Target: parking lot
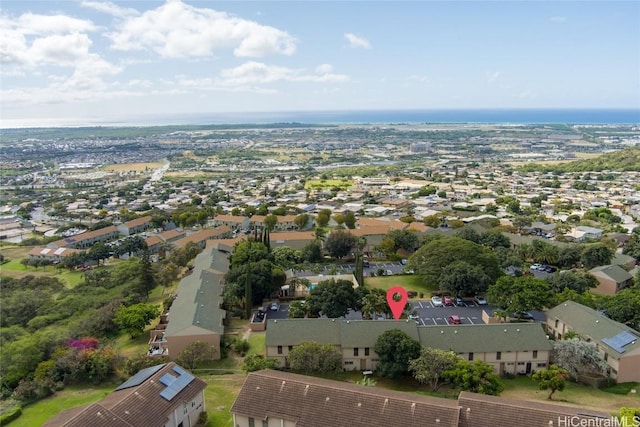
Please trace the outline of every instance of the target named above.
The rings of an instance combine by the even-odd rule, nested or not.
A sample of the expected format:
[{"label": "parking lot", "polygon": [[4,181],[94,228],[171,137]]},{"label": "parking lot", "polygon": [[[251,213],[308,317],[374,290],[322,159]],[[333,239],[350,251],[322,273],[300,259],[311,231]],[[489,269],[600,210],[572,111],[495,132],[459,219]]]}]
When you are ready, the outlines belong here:
[{"label": "parking lot", "polygon": [[[489,314],[493,313],[495,307],[488,305],[479,306],[473,301],[467,301],[468,307],[445,306],[443,307],[435,307],[430,300],[413,300],[409,302],[413,305],[418,318],[414,319],[419,325],[430,326],[446,325],[450,324],[449,320],[449,316],[456,315],[460,318],[461,324],[482,324],[482,311],[484,310]],[[286,319],[288,316],[288,304],[279,304],[279,311],[274,311],[268,310],[269,306],[267,304],[267,319]],[[540,322],[545,322],[545,313],[538,311],[531,311],[535,321]],[[362,319],[361,313],[357,311],[351,311],[345,318],[351,320],[358,320]]]},{"label": "parking lot", "polygon": [[[369,267],[364,267],[365,277],[371,275],[371,272],[377,274],[378,270],[380,269],[384,270],[386,276],[391,271],[391,275],[402,274],[406,267],[400,262],[371,262]],[[355,269],[355,264],[345,264],[341,265],[325,265],[319,273],[309,270],[294,270],[295,275],[300,277],[309,276],[314,276],[320,274],[327,274],[331,271],[334,271],[338,274],[346,274],[353,273]]]}]

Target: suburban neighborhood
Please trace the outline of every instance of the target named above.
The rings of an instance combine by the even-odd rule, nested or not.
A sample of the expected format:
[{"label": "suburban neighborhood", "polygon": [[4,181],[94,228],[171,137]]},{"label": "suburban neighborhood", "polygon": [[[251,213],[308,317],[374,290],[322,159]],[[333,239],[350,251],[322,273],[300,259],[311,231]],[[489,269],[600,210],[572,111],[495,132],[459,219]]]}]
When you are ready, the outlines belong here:
[{"label": "suburban neighborhood", "polygon": [[[0,215],[2,295],[0,378],[10,423],[17,426],[41,402],[78,387],[103,384],[103,395],[42,420],[45,426],[220,426],[407,425],[492,426],[515,422],[529,425],[560,426],[572,419],[589,421],[628,416],[639,421],[640,345],[640,129],[636,126],[484,125],[281,126],[157,130],[128,128],[112,134],[106,129],[9,131],[2,136]],[[621,396],[618,408],[572,399],[552,401],[567,390]],[[387,290],[402,285],[409,297],[398,319],[389,310]],[[227,377],[236,387],[215,393],[230,396],[226,403],[215,403],[207,391]],[[524,380],[538,399],[517,395]],[[470,375],[483,379],[477,385],[463,379]]]}]

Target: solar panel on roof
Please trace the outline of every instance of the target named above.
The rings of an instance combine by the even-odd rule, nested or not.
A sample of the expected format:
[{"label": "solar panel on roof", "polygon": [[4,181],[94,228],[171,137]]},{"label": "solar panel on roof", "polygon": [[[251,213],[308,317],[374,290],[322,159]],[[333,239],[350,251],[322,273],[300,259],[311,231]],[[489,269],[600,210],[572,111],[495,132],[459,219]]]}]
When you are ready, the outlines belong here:
[{"label": "solar panel on roof", "polygon": [[[166,374],[159,380],[164,384],[168,386],[160,393],[160,396],[170,401],[188,385],[195,377],[178,366],[173,367],[174,372],[178,373],[180,376],[176,378],[169,374]],[[168,384],[164,383],[171,380],[166,376],[168,376],[174,379]]]},{"label": "solar panel on roof", "polygon": [[59,249],[55,250],[54,254],[56,255],[60,255],[67,249],[65,248],[57,248]]},{"label": "solar panel on roof", "polygon": [[625,351],[624,347],[627,345],[632,343],[638,339],[638,337],[628,331],[624,331],[610,338],[606,338],[602,340],[603,342],[611,347],[619,353],[624,353]]},{"label": "solar panel on roof", "polygon": [[52,250],[49,248],[44,248],[43,250],[42,248],[41,254],[45,255],[49,253]]},{"label": "solar panel on roof", "polygon": [[167,373],[163,375],[159,380],[162,384],[166,386],[170,386],[176,379],[177,378],[168,373]]},{"label": "solar panel on roof", "polygon": [[116,391],[137,386],[141,384],[154,374],[160,370],[166,364],[160,364],[141,370],[134,375],[114,390]]}]

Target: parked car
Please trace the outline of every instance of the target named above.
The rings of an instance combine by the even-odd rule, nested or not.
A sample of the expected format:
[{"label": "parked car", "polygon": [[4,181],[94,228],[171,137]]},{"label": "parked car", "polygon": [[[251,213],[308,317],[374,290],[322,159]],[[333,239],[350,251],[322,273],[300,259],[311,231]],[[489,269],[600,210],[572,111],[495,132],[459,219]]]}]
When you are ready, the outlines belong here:
[{"label": "parked car", "polygon": [[479,295],[475,297],[474,300],[478,305],[486,305],[488,304],[486,299],[482,296]]},{"label": "parked car", "polygon": [[535,263],[533,264],[532,264],[530,268],[531,270],[542,271],[544,268],[543,264]]},{"label": "parked car", "polygon": [[438,296],[433,296],[431,299],[431,301],[435,308],[436,307],[442,307],[443,305],[442,299]]},{"label": "parked car", "polygon": [[279,309],[279,304],[276,302],[272,302],[270,306],[270,310],[273,311],[278,311]]},{"label": "parked car", "polygon": [[393,275],[393,274],[392,270],[387,269],[385,272],[385,275],[389,276],[392,275]]},{"label": "parked car", "polygon": [[419,318],[420,318],[418,314],[409,314],[408,317],[409,319],[414,320],[419,320]]},{"label": "parked car", "polygon": [[456,297],[454,300],[454,304],[458,307],[467,307],[467,305],[465,301],[461,298],[460,297]]},{"label": "parked car", "polygon": [[533,315],[529,312],[524,311],[522,312],[516,312],[512,313],[512,317],[519,319],[532,320],[534,319]]},{"label": "parked car", "polygon": [[457,324],[461,324],[461,320],[459,316],[457,315],[452,315],[448,317],[448,320],[449,324],[453,324],[453,325]]},{"label": "parked car", "polygon": [[454,299],[449,296],[443,296],[442,299],[444,305],[447,306],[453,306],[454,304]]}]

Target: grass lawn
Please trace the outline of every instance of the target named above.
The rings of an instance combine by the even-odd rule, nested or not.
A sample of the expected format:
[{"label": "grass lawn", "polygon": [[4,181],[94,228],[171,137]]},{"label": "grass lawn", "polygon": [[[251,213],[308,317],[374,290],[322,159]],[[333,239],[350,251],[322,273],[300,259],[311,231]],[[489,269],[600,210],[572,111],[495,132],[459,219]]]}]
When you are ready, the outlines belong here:
[{"label": "grass lawn", "polygon": [[77,385],[67,387],[63,390],[50,397],[23,408],[23,413],[19,418],[9,424],[12,427],[30,427],[42,425],[49,419],[66,409],[98,401],[111,392],[118,384],[103,384],[98,386]]},{"label": "grass lawn", "polygon": [[305,182],[305,189],[330,189],[334,187],[338,187],[342,189],[347,189],[351,188],[353,184],[351,180],[345,179],[328,179],[326,180],[309,180]]},{"label": "grass lawn", "polygon": [[385,291],[395,286],[402,286],[405,290],[410,291],[424,292],[425,297],[429,297],[431,292],[439,290],[437,288],[425,285],[418,275],[394,275],[392,276],[387,276],[369,277],[365,278],[365,286],[375,288],[379,288],[385,290]]},{"label": "grass lawn", "polygon": [[[581,408],[597,410],[607,412],[613,415],[619,413],[620,407],[640,407],[640,396],[636,394],[619,395],[604,391],[580,385],[573,382],[568,382],[566,386],[565,390],[554,393],[552,403],[562,404],[572,406],[578,406]],[[530,377],[524,376],[519,376],[513,379],[503,379],[502,381],[505,385],[505,389],[501,394],[502,397],[522,399],[532,401],[547,402],[548,390],[539,390],[538,386]]]},{"label": "grass lawn", "polygon": [[250,344],[250,348],[247,355],[256,354],[266,355],[266,344],[265,346],[266,338],[266,332],[251,332],[250,336],[249,336],[248,340]]},{"label": "grass lawn", "polygon": [[22,258],[13,258],[8,262],[0,266],[0,273],[4,276],[10,277],[18,279],[31,275],[32,276],[37,276],[56,277],[62,281],[69,288],[73,288],[83,281],[83,273],[79,271],[72,271],[59,269],[53,266],[41,267],[37,268],[24,266],[20,262]]},{"label": "grass lawn", "polygon": [[199,377],[207,383],[205,391],[205,405],[208,416],[208,421],[205,427],[233,427],[233,418],[229,411],[245,380],[247,374],[241,373],[230,375],[200,375]]},{"label": "grass lawn", "polygon": [[151,170],[156,169],[162,166],[164,164],[161,162],[150,162],[148,163],[137,163],[121,164],[117,164],[107,165],[102,168],[103,170],[112,171],[124,172],[131,171],[145,171],[146,169]]}]

